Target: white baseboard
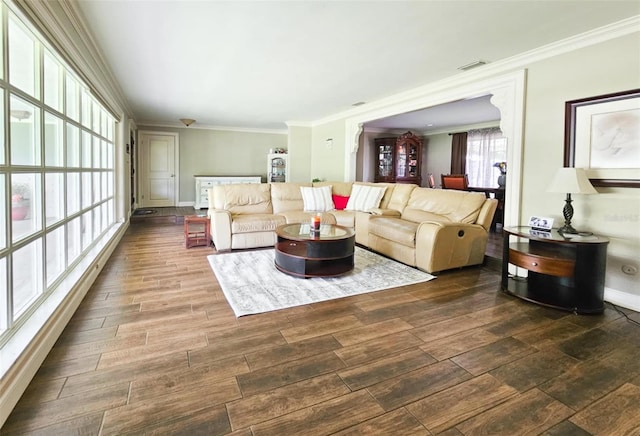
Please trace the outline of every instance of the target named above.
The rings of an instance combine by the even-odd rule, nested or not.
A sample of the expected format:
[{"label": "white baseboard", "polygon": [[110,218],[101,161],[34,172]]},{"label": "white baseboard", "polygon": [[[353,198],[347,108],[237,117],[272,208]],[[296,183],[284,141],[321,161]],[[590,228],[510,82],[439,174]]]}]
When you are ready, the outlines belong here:
[{"label": "white baseboard", "polygon": [[640,312],[640,296],[617,290],[605,287],[604,297],[605,301],[612,303],[612,304],[639,312]]},{"label": "white baseboard", "polygon": [[191,206],[192,208],[195,204],[195,201],[185,201],[181,202],[178,202],[178,207],[187,207]]},{"label": "white baseboard", "polygon": [[82,301],[88,291],[122,238],[128,226],[128,220],[119,227],[102,247],[95,247],[99,251],[94,258],[81,262],[76,269],[83,271],[76,280],[70,292],[63,298],[61,302],[44,324],[37,332],[32,340],[7,371],[0,380],[0,429],[6,420],[64,329]]}]

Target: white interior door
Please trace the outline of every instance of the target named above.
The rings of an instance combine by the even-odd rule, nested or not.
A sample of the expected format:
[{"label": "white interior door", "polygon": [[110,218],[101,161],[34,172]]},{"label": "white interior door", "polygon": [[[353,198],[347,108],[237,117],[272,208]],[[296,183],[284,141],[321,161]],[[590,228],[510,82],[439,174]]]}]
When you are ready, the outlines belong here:
[{"label": "white interior door", "polygon": [[141,135],[140,147],[141,151],[144,170],[142,177],[144,181],[142,200],[142,204],[146,207],[168,207],[176,205],[176,180],[175,163],[176,135],[170,134],[145,134]]}]

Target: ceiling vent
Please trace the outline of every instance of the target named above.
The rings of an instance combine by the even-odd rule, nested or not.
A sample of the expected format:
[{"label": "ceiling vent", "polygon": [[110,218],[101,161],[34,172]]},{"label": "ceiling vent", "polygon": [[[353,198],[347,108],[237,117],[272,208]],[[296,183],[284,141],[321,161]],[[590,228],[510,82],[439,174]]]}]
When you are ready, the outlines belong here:
[{"label": "ceiling vent", "polygon": [[465,71],[484,65],[488,63],[487,61],[482,60],[478,60],[462,66],[461,66],[456,69],[460,70]]}]

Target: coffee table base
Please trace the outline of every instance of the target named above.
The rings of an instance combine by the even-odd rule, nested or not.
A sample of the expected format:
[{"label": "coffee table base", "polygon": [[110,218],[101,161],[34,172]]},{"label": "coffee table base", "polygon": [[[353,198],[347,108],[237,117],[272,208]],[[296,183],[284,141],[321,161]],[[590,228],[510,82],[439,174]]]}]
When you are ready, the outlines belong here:
[{"label": "coffee table base", "polygon": [[[340,241],[333,241],[330,245],[333,252],[334,256],[318,257],[308,257],[308,251],[314,251],[314,246],[308,246],[308,242],[298,241],[281,241],[276,244],[275,255],[275,265],[277,269],[292,276],[308,278],[315,277],[326,277],[339,276],[350,272],[354,267],[354,247],[352,238]],[[325,249],[329,247],[325,243]]]},{"label": "coffee table base", "polygon": [[278,270],[287,274],[298,277],[310,278],[315,277],[330,277],[343,275],[353,270],[354,266],[353,255],[343,259],[321,260],[313,260],[298,258],[293,258],[282,253],[276,252],[276,256],[275,265]]}]

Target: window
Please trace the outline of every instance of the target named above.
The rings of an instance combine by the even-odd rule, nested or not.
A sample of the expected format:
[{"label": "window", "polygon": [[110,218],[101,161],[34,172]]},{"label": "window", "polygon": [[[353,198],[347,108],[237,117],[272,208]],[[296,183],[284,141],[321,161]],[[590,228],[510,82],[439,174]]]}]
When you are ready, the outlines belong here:
[{"label": "window", "polygon": [[[23,326],[30,322],[46,322],[37,310],[54,310],[58,301],[62,301],[70,286],[61,284],[114,225],[114,119],[92,94],[89,88],[32,27],[10,11],[4,3],[0,3],[0,14],[6,18],[0,22],[0,40],[6,35],[5,45],[9,49],[4,57],[0,48],[0,117],[0,214],[0,348],[12,344]],[[32,338],[21,338],[20,346],[26,346]]]},{"label": "window", "polygon": [[468,132],[467,145],[466,171],[468,175],[469,183],[469,187],[498,188],[498,178],[501,174],[500,168],[496,167],[496,163],[506,162],[507,152],[507,138],[505,138],[499,128],[472,130]]}]

